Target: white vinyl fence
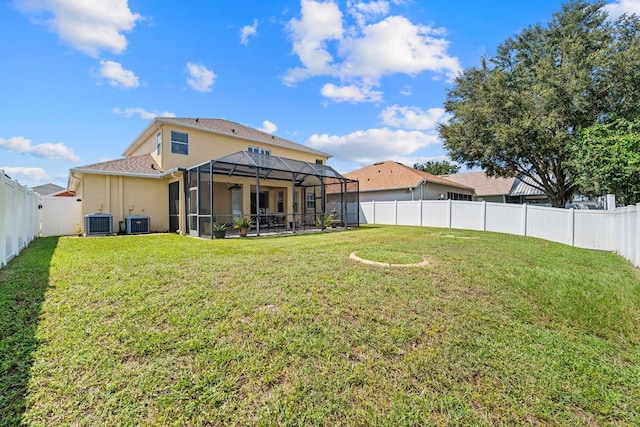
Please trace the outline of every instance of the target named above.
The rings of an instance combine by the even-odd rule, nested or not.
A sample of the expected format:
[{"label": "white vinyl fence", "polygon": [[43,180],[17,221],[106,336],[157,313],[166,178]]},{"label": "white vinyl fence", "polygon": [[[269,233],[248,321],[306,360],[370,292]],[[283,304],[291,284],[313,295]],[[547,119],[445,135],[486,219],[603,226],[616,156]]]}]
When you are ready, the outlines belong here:
[{"label": "white vinyl fence", "polygon": [[368,202],[360,203],[360,223],[365,224],[407,225],[491,231],[539,238],[582,248],[603,250],[616,252],[640,268],[640,204],[610,211],[563,209],[525,205],[444,200],[446,201],[410,201]]},{"label": "white vinyl fence", "polygon": [[75,227],[76,224],[83,226],[82,204],[76,201],[76,197],[59,197],[47,196],[41,198],[41,237],[54,236],[63,236],[76,234]]},{"label": "white vinyl fence", "polygon": [[6,265],[12,258],[16,256],[38,236],[40,224],[39,213],[40,196],[19,183],[8,178],[2,170],[0,170],[0,267]]}]

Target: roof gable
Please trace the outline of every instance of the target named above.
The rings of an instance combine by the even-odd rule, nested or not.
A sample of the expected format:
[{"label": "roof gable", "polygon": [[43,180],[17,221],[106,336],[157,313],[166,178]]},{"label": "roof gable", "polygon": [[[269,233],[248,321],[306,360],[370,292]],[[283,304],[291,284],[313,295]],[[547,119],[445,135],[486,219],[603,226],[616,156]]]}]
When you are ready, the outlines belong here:
[{"label": "roof gable", "polygon": [[220,135],[224,135],[273,146],[299,151],[329,158],[329,154],[320,151],[253,128],[237,123],[222,119],[214,118],[174,118],[156,117],[145,129],[123,152],[123,156],[127,156],[130,153],[145,139],[145,135],[151,130],[155,130],[159,124],[165,124],[200,130]]},{"label": "roof gable", "polygon": [[358,180],[360,191],[369,191],[400,188],[412,188],[417,186],[423,181],[472,190],[473,188],[409,167],[394,161],[385,161],[370,165],[346,174],[345,177]]},{"label": "roof gable", "polygon": [[481,197],[485,196],[508,195],[515,184],[516,178],[488,177],[484,171],[479,171],[475,172],[472,172],[444,175],[440,177],[474,188],[477,196]]}]

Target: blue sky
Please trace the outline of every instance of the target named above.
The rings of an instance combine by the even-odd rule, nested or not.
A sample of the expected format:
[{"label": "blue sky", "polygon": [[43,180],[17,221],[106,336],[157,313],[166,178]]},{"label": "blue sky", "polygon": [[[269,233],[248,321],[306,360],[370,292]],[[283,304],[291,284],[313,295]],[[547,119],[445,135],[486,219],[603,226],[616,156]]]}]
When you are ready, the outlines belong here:
[{"label": "blue sky", "polygon": [[[520,1],[506,0],[479,1],[393,0],[362,1],[352,0],[247,0],[183,1],[133,0],[0,0],[0,55],[3,59],[0,69],[0,169],[29,187],[52,181],[65,187],[69,168],[117,158],[154,116],[225,118],[332,154],[331,165],[343,173],[376,161],[395,160],[407,164],[447,158],[435,128],[444,119],[443,102],[457,72],[480,63],[482,56],[493,56],[498,45],[527,26],[548,21],[564,2],[557,0]],[[640,13],[640,0],[614,0],[606,6],[611,14]]]}]

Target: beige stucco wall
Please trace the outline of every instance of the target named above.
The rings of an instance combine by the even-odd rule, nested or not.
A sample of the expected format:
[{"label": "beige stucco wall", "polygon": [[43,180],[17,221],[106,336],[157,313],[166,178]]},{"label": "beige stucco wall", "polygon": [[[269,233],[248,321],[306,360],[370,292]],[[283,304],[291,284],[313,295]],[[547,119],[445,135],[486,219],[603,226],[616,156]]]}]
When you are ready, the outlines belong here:
[{"label": "beige stucco wall", "polygon": [[[115,176],[91,174],[84,174],[82,190],[83,215],[94,213],[107,213],[113,215],[113,228],[116,233],[119,229],[119,222],[124,221],[126,216],[133,215],[144,215],[150,217],[150,230],[160,232],[169,230],[168,189],[169,183],[179,180],[175,178],[161,179],[153,179],[123,176]],[[184,204],[181,193],[180,209],[182,214]]]},{"label": "beige stucco wall", "polygon": [[[314,163],[319,158],[326,164],[328,157],[299,151],[234,137],[175,125],[162,124],[159,128],[154,131],[147,132],[146,137],[130,156],[134,156],[151,153],[163,171],[178,167],[187,168],[201,164],[209,160],[216,159],[241,151],[247,151],[249,146],[265,148],[271,150],[271,155]],[[189,155],[171,154],[171,130],[187,133],[189,137]],[[161,155],[157,157],[156,136],[161,131],[162,142]]]}]

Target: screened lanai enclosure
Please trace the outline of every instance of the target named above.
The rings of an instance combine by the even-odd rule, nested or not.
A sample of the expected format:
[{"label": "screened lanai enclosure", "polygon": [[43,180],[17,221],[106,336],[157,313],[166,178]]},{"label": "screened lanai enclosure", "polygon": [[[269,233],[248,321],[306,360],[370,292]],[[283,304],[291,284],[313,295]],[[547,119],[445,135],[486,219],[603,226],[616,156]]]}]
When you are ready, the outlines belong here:
[{"label": "screened lanai enclosure", "polygon": [[358,181],[346,178],[329,166],[263,154],[242,151],[193,167],[187,171],[186,194],[189,235],[207,238],[213,237],[214,224],[231,224],[239,217],[251,217],[253,226],[250,232],[255,235],[277,233],[295,233],[300,231],[333,227],[345,228],[359,225],[359,188]]}]

